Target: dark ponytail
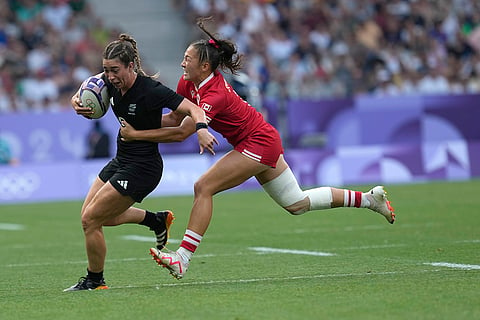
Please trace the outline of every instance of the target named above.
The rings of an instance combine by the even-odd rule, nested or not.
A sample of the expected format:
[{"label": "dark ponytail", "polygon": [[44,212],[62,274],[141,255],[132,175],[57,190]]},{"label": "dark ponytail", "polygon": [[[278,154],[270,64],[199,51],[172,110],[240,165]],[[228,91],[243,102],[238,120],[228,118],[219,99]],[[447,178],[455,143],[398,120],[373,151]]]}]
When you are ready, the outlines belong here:
[{"label": "dark ponytail", "polygon": [[238,74],[238,70],[242,69],[242,56],[238,54],[235,44],[231,41],[217,38],[205,28],[204,23],[212,18],[210,17],[206,18],[198,18],[197,23],[198,27],[210,37],[209,41],[204,39],[196,41],[191,44],[197,51],[199,55],[199,59],[200,63],[209,62],[213,71],[219,67],[226,72],[227,68],[233,74]]}]

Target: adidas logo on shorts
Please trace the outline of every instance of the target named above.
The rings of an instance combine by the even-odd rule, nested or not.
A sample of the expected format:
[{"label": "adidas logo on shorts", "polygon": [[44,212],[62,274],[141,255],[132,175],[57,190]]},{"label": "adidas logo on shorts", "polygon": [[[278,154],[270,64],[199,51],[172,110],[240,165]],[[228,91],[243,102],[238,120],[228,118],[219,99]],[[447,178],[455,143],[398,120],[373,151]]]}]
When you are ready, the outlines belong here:
[{"label": "adidas logo on shorts", "polygon": [[126,180],[117,180],[117,183],[121,186],[126,190],[127,189],[128,181]]}]

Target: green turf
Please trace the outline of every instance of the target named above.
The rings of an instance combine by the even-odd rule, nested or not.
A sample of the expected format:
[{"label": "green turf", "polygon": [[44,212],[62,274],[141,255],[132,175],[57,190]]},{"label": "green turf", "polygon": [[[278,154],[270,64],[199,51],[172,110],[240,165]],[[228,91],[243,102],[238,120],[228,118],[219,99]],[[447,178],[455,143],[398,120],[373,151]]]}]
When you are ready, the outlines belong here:
[{"label": "green turf", "polygon": [[[224,193],[215,197],[215,212],[210,228],[194,257],[189,271],[183,280],[174,280],[148,257],[148,249],[153,243],[153,234],[143,226],[127,225],[105,229],[108,251],[105,274],[110,290],[87,292],[61,292],[85,274],[86,261],[79,216],[80,202],[4,205],[0,206],[0,319],[298,319],[480,319],[480,271],[429,265],[436,262],[480,266],[480,235],[477,220],[480,216],[480,181],[388,186],[389,195],[397,212],[397,222],[390,226],[382,217],[367,210],[341,208],[320,212],[313,212],[297,217],[286,214],[263,192]],[[172,240],[180,240],[185,228],[192,199],[188,197],[147,198],[139,207],[153,209],[169,208],[174,210],[177,218],[171,232]],[[256,253],[251,247],[263,247],[335,254],[330,256],[283,253]],[[152,243],[124,239],[130,235],[152,238]],[[21,224],[24,230],[5,230],[6,224]],[[169,247],[176,250],[178,243],[172,243]]]}]

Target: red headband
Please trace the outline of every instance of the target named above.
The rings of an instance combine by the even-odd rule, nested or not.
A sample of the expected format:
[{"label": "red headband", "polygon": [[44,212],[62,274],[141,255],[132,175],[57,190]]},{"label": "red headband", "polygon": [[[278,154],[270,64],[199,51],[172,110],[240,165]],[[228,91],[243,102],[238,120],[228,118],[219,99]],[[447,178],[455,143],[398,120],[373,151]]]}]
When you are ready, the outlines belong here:
[{"label": "red headband", "polygon": [[219,47],[218,43],[216,43],[216,41],[212,39],[209,39],[208,43],[213,45],[217,50]]}]

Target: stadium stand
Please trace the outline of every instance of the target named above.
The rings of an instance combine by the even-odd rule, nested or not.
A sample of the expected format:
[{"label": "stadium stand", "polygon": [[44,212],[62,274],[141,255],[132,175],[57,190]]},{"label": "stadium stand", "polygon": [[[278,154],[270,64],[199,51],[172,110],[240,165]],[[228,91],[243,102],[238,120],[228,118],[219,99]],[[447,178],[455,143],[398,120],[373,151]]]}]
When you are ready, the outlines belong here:
[{"label": "stadium stand", "polygon": [[464,94],[480,92],[480,2],[471,0],[441,0],[437,1],[419,0],[341,0],[337,1],[289,0],[250,0],[246,1],[208,0],[175,0],[177,10],[182,11],[188,23],[193,25],[197,16],[213,16],[215,29],[221,36],[233,39],[246,57],[246,71],[251,80],[251,86],[265,98],[289,99],[302,98],[320,99],[325,98],[341,98],[361,95],[390,96],[424,94]]},{"label": "stadium stand", "polygon": [[[46,0],[0,0],[0,112],[57,112],[69,107],[68,98],[82,79],[100,68],[98,56],[105,44],[121,30],[130,30],[145,49],[145,63],[154,73],[159,72],[168,86],[174,86],[178,75],[179,56],[188,42],[200,36],[194,25],[197,16],[213,16],[215,30],[223,36],[235,40],[241,53],[246,56],[245,72],[249,79],[249,98],[258,106],[264,99],[327,98],[343,98],[361,95],[390,96],[422,94],[480,93],[480,2],[471,0],[396,0],[328,1],[254,0],[238,1],[216,0],[141,1],[132,6],[128,1]],[[135,9],[131,19],[123,19]]]},{"label": "stadium stand", "polygon": [[[179,61],[186,43],[182,39],[182,30],[186,31],[186,25],[167,1],[137,0],[135,7],[128,1],[46,0],[41,1],[23,0],[0,0],[0,113],[22,112],[56,112],[70,109],[69,101],[72,93],[87,76],[101,71],[101,53],[105,45],[121,32],[128,32],[138,40],[147,73],[154,74],[158,73],[161,80],[171,87],[175,86],[180,72]],[[175,33],[163,32],[174,29]],[[135,17],[131,19],[124,19],[128,16]]]}]

